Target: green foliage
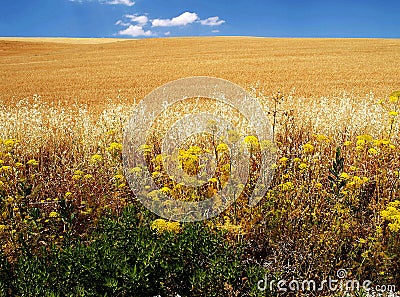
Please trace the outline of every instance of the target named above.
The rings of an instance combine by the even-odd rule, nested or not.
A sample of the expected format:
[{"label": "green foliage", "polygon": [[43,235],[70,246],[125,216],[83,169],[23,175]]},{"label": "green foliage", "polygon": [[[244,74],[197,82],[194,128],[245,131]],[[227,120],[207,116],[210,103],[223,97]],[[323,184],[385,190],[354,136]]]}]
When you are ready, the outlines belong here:
[{"label": "green foliage", "polygon": [[329,171],[331,175],[327,176],[330,182],[330,187],[333,193],[338,197],[339,197],[342,189],[346,186],[347,182],[348,181],[341,176],[344,170],[344,159],[345,158],[341,157],[341,152],[340,147],[337,147],[335,155],[335,160],[334,160],[331,168],[329,168]]},{"label": "green foliage", "polygon": [[149,228],[151,214],[144,219],[143,214],[134,206],[128,206],[119,218],[106,217],[101,220],[99,226],[86,242],[78,242],[66,241],[62,248],[54,247],[43,251],[37,256],[26,251],[20,258],[18,263],[11,272],[7,261],[0,262],[2,279],[0,286],[1,292],[12,291],[12,296],[157,296],[174,296],[178,293],[182,296],[226,296],[234,292],[253,289],[246,286],[254,286],[257,281],[245,283],[241,280],[246,277],[246,272],[249,267],[249,275],[261,275],[257,266],[246,266],[241,262],[242,248],[238,245],[234,246],[225,241],[221,233],[212,231],[202,223],[191,223],[183,226],[181,233],[166,232],[160,235]]}]

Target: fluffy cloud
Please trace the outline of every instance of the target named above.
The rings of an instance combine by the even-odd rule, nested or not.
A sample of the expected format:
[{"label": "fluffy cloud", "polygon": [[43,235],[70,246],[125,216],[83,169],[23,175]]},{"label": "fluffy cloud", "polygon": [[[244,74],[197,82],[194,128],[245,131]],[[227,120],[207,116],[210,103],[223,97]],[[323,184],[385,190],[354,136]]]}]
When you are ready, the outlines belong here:
[{"label": "fluffy cloud", "polygon": [[223,24],[224,22],[225,24],[225,20],[222,20],[217,16],[213,17],[210,17],[204,20],[200,20],[200,22],[202,25],[209,26],[218,26]]},{"label": "fluffy cloud", "polygon": [[138,25],[130,25],[129,27],[125,29],[118,32],[119,35],[126,35],[134,37],[145,36],[152,36],[153,34],[150,30],[144,31],[143,27]]},{"label": "fluffy cloud", "polygon": [[[169,31],[164,33],[147,30],[150,26],[154,28],[157,27],[170,27],[185,26],[191,24],[196,23],[202,26],[219,26],[225,23],[225,20],[221,20],[218,16],[210,17],[204,20],[200,19],[196,13],[192,12],[184,12],[178,16],[170,19],[149,19],[148,15],[128,14],[124,15],[124,18],[116,22],[115,25],[127,27],[116,34],[121,35],[126,35],[134,37],[145,36],[156,36],[160,34],[165,34],[163,35],[168,36],[172,33]],[[111,0],[114,2],[119,1],[132,1],[130,0]],[[212,33],[218,33],[220,30],[213,30]]]},{"label": "fluffy cloud", "polygon": [[155,27],[166,27],[181,26],[185,26],[189,24],[193,23],[199,20],[198,14],[189,12],[185,12],[180,15],[174,18],[170,19],[156,19],[152,20],[152,26]]},{"label": "fluffy cloud", "polygon": [[115,25],[119,25],[122,26],[127,27],[131,25],[131,23],[128,23],[121,20],[118,20],[115,24]]},{"label": "fluffy cloud", "polygon": [[148,17],[144,15],[125,15],[125,17],[129,19],[133,22],[135,22],[139,25],[142,26],[146,25],[148,21]]}]

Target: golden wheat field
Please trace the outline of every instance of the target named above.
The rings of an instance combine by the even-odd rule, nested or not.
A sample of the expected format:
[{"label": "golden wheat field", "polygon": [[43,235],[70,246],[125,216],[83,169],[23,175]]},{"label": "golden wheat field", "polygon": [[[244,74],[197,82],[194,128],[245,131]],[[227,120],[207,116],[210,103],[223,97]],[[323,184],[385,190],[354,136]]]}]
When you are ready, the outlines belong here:
[{"label": "golden wheat field", "polygon": [[175,79],[190,76],[214,76],[226,79],[238,84],[248,90],[257,83],[261,84],[267,95],[279,91],[288,93],[294,90],[297,96],[314,97],[338,95],[345,91],[360,96],[373,92],[377,97],[386,96],[400,82],[397,63],[400,59],[400,40],[354,39],[289,39],[234,37],[216,37],[214,38],[179,38],[134,40],[108,39],[29,39],[7,38],[0,39],[0,60],[1,70],[0,99],[8,103],[37,94],[47,101],[63,101],[70,102],[75,99],[80,103],[86,103],[92,106],[102,106],[108,97],[113,100],[118,96],[132,102],[142,98],[156,87]]},{"label": "golden wheat field", "polygon": [[[294,39],[231,37],[128,40],[116,39],[0,38],[0,296],[178,296],[280,296],[276,291],[266,295],[258,286],[266,276],[275,281],[286,279],[316,280],[321,283],[329,276],[337,276],[342,280],[371,280],[374,286],[369,293],[363,289],[353,290],[354,296],[368,296],[384,286],[386,296],[394,296],[400,286],[400,81],[398,65],[400,58],[400,39]],[[173,80],[193,76],[211,76],[226,79],[241,86],[253,96],[265,112],[265,118],[254,120],[271,124],[272,139],[262,140],[240,131],[229,130],[226,137],[216,137],[217,122],[206,123],[211,130],[201,142],[196,136],[179,149],[176,165],[192,177],[201,173],[204,154],[211,154],[216,161],[214,176],[206,176],[205,186],[199,190],[174,181],[165,172],[165,160],[172,157],[161,152],[162,142],[168,128],[180,127],[180,132],[198,123],[194,120],[181,127],[170,124],[189,114],[215,113],[240,122],[240,111],[210,104],[207,98],[189,98],[159,115],[148,137],[127,130],[129,119],[139,101],[156,88]],[[199,201],[220,193],[228,182],[231,172],[248,174],[248,181],[233,185],[232,205],[214,217],[201,222],[173,221],[176,209],[171,202],[159,198],[167,196],[177,201]],[[273,155],[270,180],[256,207],[249,207],[249,198],[260,173],[259,159],[266,153]],[[138,154],[143,156],[145,163],[126,166],[123,161],[124,133],[138,142]],[[133,174],[139,182],[154,181],[158,188],[148,193],[131,189],[129,182]],[[148,198],[160,209],[170,209],[171,216],[160,218],[142,205],[142,198]],[[250,152],[248,166],[233,158],[231,147]],[[332,292],[325,290],[323,296],[343,296]],[[143,112],[143,118],[150,121],[152,114]]]}]

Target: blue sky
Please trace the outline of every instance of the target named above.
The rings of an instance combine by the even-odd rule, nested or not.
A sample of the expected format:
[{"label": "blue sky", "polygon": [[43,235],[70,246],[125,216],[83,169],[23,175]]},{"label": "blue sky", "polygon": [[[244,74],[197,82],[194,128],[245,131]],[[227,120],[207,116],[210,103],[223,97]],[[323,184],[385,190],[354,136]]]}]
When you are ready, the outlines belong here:
[{"label": "blue sky", "polygon": [[400,38],[400,0],[346,0],[319,1],[311,0],[233,0],[229,1],[223,0],[208,1],[204,0],[2,0],[0,4],[0,36],[53,37],[105,37],[140,38],[178,36],[252,36],[275,37],[365,37]]}]

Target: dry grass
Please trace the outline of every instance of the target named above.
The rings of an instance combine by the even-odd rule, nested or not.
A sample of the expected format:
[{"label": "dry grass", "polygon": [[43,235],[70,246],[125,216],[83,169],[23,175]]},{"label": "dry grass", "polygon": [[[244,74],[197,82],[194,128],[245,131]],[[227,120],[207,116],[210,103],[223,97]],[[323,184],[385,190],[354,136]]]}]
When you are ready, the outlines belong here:
[{"label": "dry grass", "polygon": [[201,75],[215,76],[227,79],[248,89],[259,81],[267,96],[279,90],[287,94],[294,89],[297,97],[317,97],[338,95],[345,91],[359,98],[373,92],[376,97],[384,97],[399,86],[398,67],[394,61],[400,60],[400,40],[354,39],[278,39],[235,37],[215,37],[213,38],[180,38],[133,40],[108,43],[86,44],[80,40],[75,44],[70,40],[65,40],[66,43],[54,42],[42,42],[38,40],[15,41],[8,39],[0,39],[0,60],[1,72],[0,99],[8,104],[37,93],[44,101],[78,102],[102,109],[107,98],[111,98],[113,102],[119,102],[123,99],[129,103],[139,100],[156,87],[174,79],[190,76]]}]

